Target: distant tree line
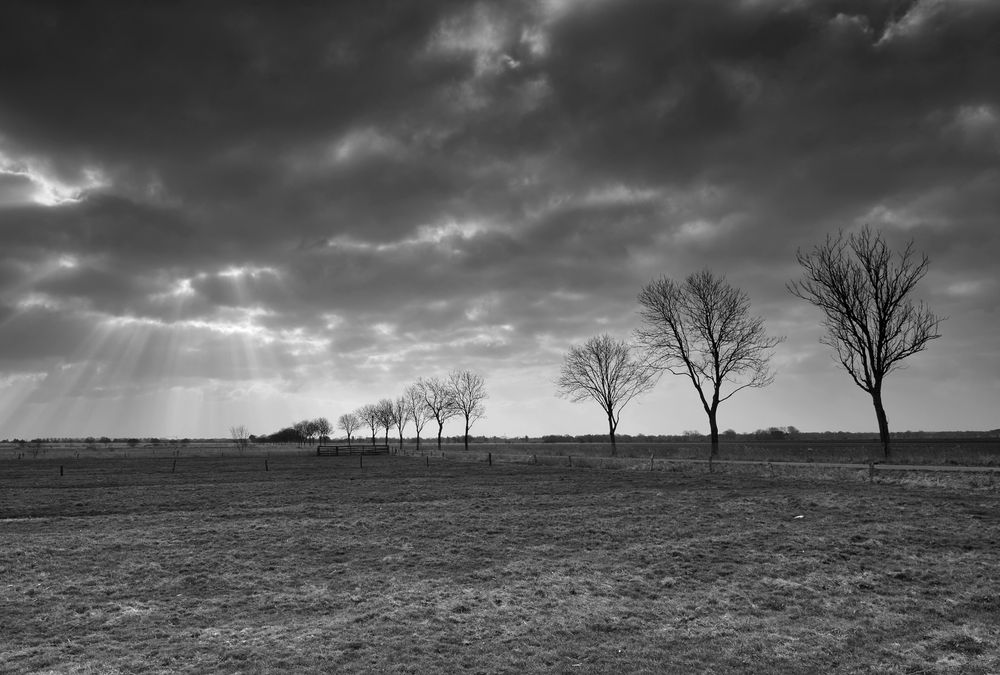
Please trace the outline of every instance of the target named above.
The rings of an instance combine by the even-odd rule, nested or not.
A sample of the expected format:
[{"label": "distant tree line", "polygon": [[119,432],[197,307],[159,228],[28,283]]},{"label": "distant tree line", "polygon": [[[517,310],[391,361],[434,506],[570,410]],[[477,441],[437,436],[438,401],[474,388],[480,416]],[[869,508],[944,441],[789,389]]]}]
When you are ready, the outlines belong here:
[{"label": "distant tree line", "polygon": [[[388,446],[390,431],[398,438],[400,447],[405,443],[407,428],[414,428],[415,442],[419,450],[424,428],[432,421],[436,424],[438,448],[442,444],[444,424],[452,419],[462,420],[464,430],[462,438],[467,450],[472,426],[485,416],[485,401],[488,397],[483,376],[470,370],[454,370],[445,377],[421,378],[405,388],[399,396],[365,404],[350,412],[342,414],[337,418],[336,429],[342,431],[349,445],[353,443],[356,433],[363,431],[370,432],[371,444],[376,445],[379,434]],[[268,435],[250,438],[257,443],[303,443],[315,441],[329,441],[333,426],[323,417],[312,420],[305,420]]]},{"label": "distant tree line", "polygon": [[324,417],[319,417],[311,420],[307,419],[295,423],[290,426],[268,435],[260,436],[248,436],[251,441],[257,443],[294,443],[303,444],[315,441],[329,441],[333,429],[328,419]]},{"label": "distant tree line", "polygon": [[485,416],[485,401],[488,397],[483,376],[470,370],[453,370],[445,377],[420,378],[409,386],[396,398],[382,398],[377,402],[363,405],[352,412],[341,415],[338,419],[338,428],[344,432],[350,445],[356,430],[370,430],[372,446],[376,444],[377,434],[381,432],[387,446],[390,431],[394,430],[399,440],[400,448],[404,444],[406,428],[412,425],[415,432],[415,443],[419,451],[423,430],[432,420],[437,426],[437,446],[441,446],[444,426],[447,421],[454,418],[462,419],[464,428],[463,441],[467,450],[472,426]]}]

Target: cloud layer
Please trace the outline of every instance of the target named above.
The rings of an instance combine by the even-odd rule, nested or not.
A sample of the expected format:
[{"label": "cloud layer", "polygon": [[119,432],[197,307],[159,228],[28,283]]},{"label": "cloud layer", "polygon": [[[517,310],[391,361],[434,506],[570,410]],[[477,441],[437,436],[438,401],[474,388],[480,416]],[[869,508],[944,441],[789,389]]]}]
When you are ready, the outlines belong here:
[{"label": "cloud layer", "polygon": [[[818,345],[818,316],[786,293],[797,248],[809,248],[831,232],[871,223],[897,246],[912,238],[933,260],[920,296],[948,319],[943,338],[914,360],[889,404],[893,427],[992,428],[1000,369],[996,344],[1000,197],[1000,7],[987,0],[893,2],[756,0],[678,3],[551,0],[544,2],[309,3],[293,7],[255,4],[3,3],[0,26],[0,436],[111,433],[213,436],[249,419],[258,434],[312,414],[334,417],[374,398],[394,395],[415,378],[469,367],[485,374],[493,392],[483,432],[512,435],[602,430],[598,415],[554,398],[552,380],[567,346],[602,331],[626,335],[635,324],[635,295],[648,279],[710,267],[747,290],[774,333],[789,336],[776,357],[779,381],[733,406],[728,426],[745,429],[784,423],[806,428],[873,428],[866,403]],[[622,431],[666,432],[705,426],[681,381],[672,381],[623,420]],[[801,402],[837,386],[845,404],[836,410]],[[955,389],[973,402],[964,410],[941,409]]]}]

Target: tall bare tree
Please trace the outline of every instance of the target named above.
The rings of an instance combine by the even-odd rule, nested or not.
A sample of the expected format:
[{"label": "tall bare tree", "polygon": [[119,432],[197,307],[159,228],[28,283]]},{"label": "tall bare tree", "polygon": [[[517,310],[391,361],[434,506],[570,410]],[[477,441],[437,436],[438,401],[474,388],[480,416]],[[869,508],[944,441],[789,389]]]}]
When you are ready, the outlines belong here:
[{"label": "tall bare tree", "polygon": [[419,378],[416,385],[419,389],[427,411],[438,424],[437,445],[440,451],[444,423],[449,419],[457,415],[458,411],[454,398],[454,393],[448,382],[436,377],[425,379]]},{"label": "tall bare tree", "polygon": [[576,402],[592,399],[599,404],[607,417],[612,456],[616,455],[616,432],[622,410],[631,400],[653,388],[657,382],[659,373],[642,358],[637,358],[632,347],[627,341],[616,339],[606,334],[590,338],[584,345],[572,345],[565,357],[556,383],[560,395]]},{"label": "tall bare tree", "polygon": [[407,424],[411,416],[409,410],[410,400],[404,395],[392,400],[390,412],[392,423],[397,429],[399,436],[399,448],[402,450],[404,440],[403,435],[403,430]]},{"label": "tall bare tree", "polygon": [[384,435],[385,445],[388,446],[388,435],[390,430],[394,423],[393,408],[393,401],[387,398],[383,398],[376,404],[376,408],[378,417],[378,424],[380,428],[384,429]]},{"label": "tall bare tree", "polygon": [[457,411],[464,419],[465,424],[464,435],[464,448],[468,450],[470,428],[477,421],[485,416],[485,406],[483,402],[488,398],[484,379],[480,374],[467,370],[454,370],[449,375],[449,383],[454,399],[454,406]]},{"label": "tall bare tree", "polygon": [[381,417],[377,405],[373,404],[364,404],[355,413],[360,420],[371,430],[372,445],[376,446],[376,432],[379,427]]},{"label": "tall bare tree", "polygon": [[708,269],[689,275],[682,284],[665,277],[648,283],[639,294],[641,326],[637,331],[638,340],[647,350],[653,364],[673,374],[689,377],[709,419],[712,457],[717,456],[719,447],[717,415],[719,406],[740,390],[768,386],[774,378],[769,366],[774,347],[785,338],[769,337],[765,332],[763,318],[750,314],[751,306],[747,293],[730,285],[723,277],[717,277]]},{"label": "tall bare tree", "polygon": [[841,231],[836,238],[828,235],[824,243],[808,253],[798,252],[797,259],[804,272],[803,279],[788,283],[788,289],[792,294],[811,303],[823,311],[826,334],[820,341],[830,346],[856,385],[872,396],[884,457],[890,456],[890,433],[882,393],[883,381],[904,359],[925,349],[928,342],[940,336],[938,330],[941,320],[921,302],[915,303],[910,296],[916,285],[926,274],[929,264],[928,256],[915,252],[912,239],[899,254],[893,254],[880,234],[865,226],[862,230],[846,235]]},{"label": "tall bare tree", "polygon": [[403,395],[407,400],[407,410],[415,426],[416,442],[416,448],[419,453],[421,438],[421,432],[426,423],[432,416],[424,400],[419,384],[415,384],[408,386]]},{"label": "tall bare tree", "polygon": [[347,434],[348,444],[351,445],[352,439],[352,434],[361,426],[362,422],[355,413],[344,413],[338,419],[338,428],[342,430]]}]

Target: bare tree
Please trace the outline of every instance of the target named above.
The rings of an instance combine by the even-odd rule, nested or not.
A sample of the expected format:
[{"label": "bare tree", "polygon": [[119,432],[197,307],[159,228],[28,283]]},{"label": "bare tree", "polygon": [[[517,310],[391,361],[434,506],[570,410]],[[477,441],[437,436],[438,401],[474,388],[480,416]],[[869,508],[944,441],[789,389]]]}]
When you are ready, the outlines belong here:
[{"label": "bare tree", "polygon": [[372,446],[376,446],[376,432],[379,426],[380,418],[380,414],[377,405],[373,404],[364,404],[355,413],[362,422],[371,429]]},{"label": "bare tree", "polygon": [[485,406],[483,402],[488,396],[486,391],[484,378],[477,373],[467,370],[454,370],[449,375],[449,384],[452,391],[455,409],[464,419],[465,424],[464,435],[464,448],[468,450],[470,428],[477,421],[485,416]]},{"label": "bare tree", "polygon": [[922,303],[914,303],[909,295],[927,272],[929,260],[926,255],[917,255],[912,239],[900,254],[893,255],[880,234],[865,226],[861,231],[844,236],[843,231],[835,238],[828,235],[825,242],[808,253],[797,252],[797,259],[804,272],[803,280],[790,282],[787,287],[792,294],[811,303],[823,311],[826,334],[820,341],[833,348],[839,361],[857,385],[872,397],[884,456],[890,456],[890,434],[882,396],[882,386],[887,375],[899,367],[904,359],[925,349],[928,342],[940,336],[938,329],[941,320]]},{"label": "bare tree", "polygon": [[409,408],[410,400],[404,395],[398,397],[392,401],[390,412],[392,423],[397,429],[399,436],[399,448],[402,450],[404,440],[403,435],[403,430],[410,418]]},{"label": "bare tree", "polygon": [[320,417],[312,421],[317,437],[321,440],[328,437],[332,430],[332,427],[328,419],[324,417]]},{"label": "bare tree", "polygon": [[405,389],[404,396],[407,400],[407,410],[415,426],[416,440],[416,448],[418,452],[420,448],[421,432],[426,423],[432,416],[425,402],[419,384],[413,384]]},{"label": "bare tree", "polygon": [[438,424],[437,444],[440,451],[443,426],[446,421],[459,413],[455,406],[454,393],[448,382],[436,377],[427,379],[419,378],[417,383],[427,411]]},{"label": "bare tree", "polygon": [[355,413],[344,413],[338,419],[338,428],[342,430],[347,434],[348,444],[351,445],[352,435],[361,425],[363,423]]},{"label": "bare tree", "polygon": [[314,437],[318,436],[318,427],[317,420],[303,420],[304,428],[304,432],[306,437],[310,442]]},{"label": "bare tree", "polygon": [[652,389],[657,382],[659,373],[644,360],[635,356],[633,348],[628,342],[603,334],[592,338],[582,345],[573,345],[565,357],[556,383],[560,394],[575,402],[591,399],[598,402],[607,417],[613,456],[617,454],[616,443],[616,431],[623,408],[634,398]]},{"label": "bare tree", "polygon": [[230,434],[236,448],[241,455],[245,452],[249,444],[249,433],[247,427],[243,425],[230,426]]},{"label": "bare tree", "polygon": [[637,331],[638,340],[647,350],[653,364],[673,374],[687,376],[692,383],[709,418],[712,458],[718,454],[718,433],[717,412],[720,404],[742,389],[768,386],[774,378],[769,366],[773,348],[785,338],[768,337],[761,317],[751,316],[749,295],[707,270],[688,275],[683,284],[664,277],[647,284],[639,294],[640,314],[643,324]]},{"label": "bare tree", "polygon": [[376,405],[379,428],[384,429],[385,437],[385,445],[388,446],[388,437],[389,431],[394,422],[393,411],[393,400],[386,398],[382,398]]},{"label": "bare tree", "polygon": [[294,424],[292,428],[295,430],[298,438],[298,443],[300,446],[307,440],[310,435],[309,422],[308,420],[302,420]]}]

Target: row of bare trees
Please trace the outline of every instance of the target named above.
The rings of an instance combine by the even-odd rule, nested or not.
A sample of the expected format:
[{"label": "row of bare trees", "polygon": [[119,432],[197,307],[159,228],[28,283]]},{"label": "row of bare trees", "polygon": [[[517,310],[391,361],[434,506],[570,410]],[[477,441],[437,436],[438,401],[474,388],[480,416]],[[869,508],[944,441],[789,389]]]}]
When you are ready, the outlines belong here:
[{"label": "row of bare trees", "polygon": [[485,401],[488,397],[483,376],[470,370],[454,370],[446,377],[421,378],[407,387],[402,394],[394,399],[384,398],[377,402],[363,405],[353,412],[344,414],[339,417],[337,425],[347,436],[349,445],[355,432],[368,427],[371,432],[372,444],[375,445],[378,431],[384,429],[384,438],[387,445],[390,430],[394,428],[398,433],[400,446],[403,446],[404,430],[412,422],[415,430],[417,450],[419,450],[422,432],[427,423],[433,420],[437,425],[437,445],[440,450],[444,423],[450,419],[460,417],[464,423],[464,446],[468,449],[469,432],[474,423],[485,416]]},{"label": "row of bare trees", "polygon": [[[559,394],[575,401],[591,399],[599,403],[608,420],[612,453],[616,453],[615,435],[622,410],[632,399],[652,389],[663,372],[686,377],[692,384],[709,419],[712,457],[718,455],[719,437],[717,418],[719,405],[743,389],[765,387],[775,380],[769,364],[774,350],[785,338],[766,335],[762,317],[752,315],[749,295],[706,269],[678,282],[664,276],[647,284],[638,295],[641,323],[632,342],[602,334],[569,349],[556,382]],[[866,227],[855,233],[832,236],[809,252],[796,254],[805,276],[788,284],[789,292],[823,310],[825,335],[820,341],[830,346],[854,382],[872,398],[885,458],[890,454],[890,434],[881,392],[884,380],[906,358],[923,350],[929,341],[937,338],[941,319],[909,296],[927,271],[929,259],[915,252],[912,240],[900,253],[892,253],[880,233]]]}]

